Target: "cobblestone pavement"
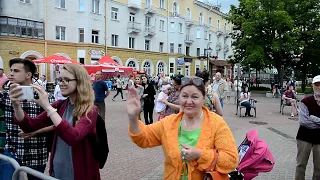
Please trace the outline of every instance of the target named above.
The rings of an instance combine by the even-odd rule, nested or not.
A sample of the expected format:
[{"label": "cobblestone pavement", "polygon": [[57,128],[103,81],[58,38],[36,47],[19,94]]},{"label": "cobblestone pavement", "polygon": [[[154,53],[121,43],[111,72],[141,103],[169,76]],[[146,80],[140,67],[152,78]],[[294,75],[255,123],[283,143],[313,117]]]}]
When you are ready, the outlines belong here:
[{"label": "cobblestone pavement", "polygon": [[[235,116],[236,108],[234,104],[226,104],[224,110],[224,118],[232,131],[238,144],[240,144],[244,138],[247,131],[251,129],[257,129],[259,132],[259,137],[267,142],[276,160],[276,164],[272,172],[260,174],[256,179],[263,180],[268,179],[276,180],[293,179],[295,170],[295,164],[296,150],[295,137],[298,127],[297,119],[290,120],[290,108],[285,108],[285,115],[279,114],[279,99],[267,98],[259,97],[257,105],[257,118],[247,118]],[[147,180],[162,179],[164,157],[161,147],[149,149],[141,149],[131,142],[127,131],[128,125],[128,121],[126,113],[126,105],[118,95],[115,102],[111,102],[111,98],[116,92],[112,91],[106,102],[106,125],[107,127],[110,151],[107,163],[104,169],[101,170],[102,179],[107,180],[129,179],[134,180],[142,179]],[[310,159],[307,170],[307,175],[306,179],[311,179],[312,171],[312,157]],[[251,124],[250,121],[266,122],[268,125],[261,125]],[[153,118],[156,119],[156,114]]]}]

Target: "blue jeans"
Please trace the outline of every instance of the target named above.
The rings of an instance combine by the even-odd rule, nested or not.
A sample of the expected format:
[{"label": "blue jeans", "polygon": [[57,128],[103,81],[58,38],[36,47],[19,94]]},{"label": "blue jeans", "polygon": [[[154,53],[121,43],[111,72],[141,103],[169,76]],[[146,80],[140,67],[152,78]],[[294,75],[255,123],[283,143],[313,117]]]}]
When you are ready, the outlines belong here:
[{"label": "blue jeans", "polygon": [[249,115],[250,115],[251,107],[251,105],[249,101],[245,101],[241,103],[241,107],[242,106],[246,107],[246,114]]},{"label": "blue jeans", "polygon": [[[12,180],[13,172],[14,174],[15,169],[12,164],[6,161],[2,160],[1,159],[0,168],[0,179],[3,180]],[[5,155],[9,157],[13,158],[17,160],[13,155],[6,150],[2,153]]]},{"label": "blue jeans", "polygon": [[223,110],[224,104],[223,103],[223,99],[220,99],[220,103]]}]

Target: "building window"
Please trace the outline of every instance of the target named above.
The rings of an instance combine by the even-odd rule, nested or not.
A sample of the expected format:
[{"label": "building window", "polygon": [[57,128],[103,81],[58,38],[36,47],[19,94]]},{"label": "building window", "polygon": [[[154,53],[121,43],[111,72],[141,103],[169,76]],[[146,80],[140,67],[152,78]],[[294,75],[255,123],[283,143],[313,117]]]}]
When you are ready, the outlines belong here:
[{"label": "building window", "polygon": [[151,72],[151,67],[149,62],[145,62],[143,66],[143,70],[147,73],[145,74],[149,74],[150,76]]},{"label": "building window", "polygon": [[198,39],[202,38],[201,37],[200,29],[197,29],[196,34],[196,38]]},{"label": "building window", "polygon": [[224,26],[225,34],[227,32],[228,28],[227,24],[226,22]]},{"label": "building window", "polygon": [[65,4],[65,0],[55,0],[55,7],[60,8],[65,8],[66,7]]},{"label": "building window", "polygon": [[84,4],[84,0],[79,0],[79,11],[85,11]]},{"label": "building window", "polygon": [[211,41],[211,34],[209,32],[209,41]]},{"label": "building window", "polygon": [[129,61],[127,67],[132,67],[134,70],[138,69],[136,67],[136,63],[133,61]]},{"label": "building window", "polygon": [[217,30],[220,31],[220,20],[217,20]]},{"label": "building window", "polygon": [[207,39],[208,39],[208,31],[204,31],[204,38]]},{"label": "building window", "polygon": [[82,42],[83,44],[84,40],[84,28],[79,28],[79,42]]},{"label": "building window", "polygon": [[150,50],[150,40],[145,40],[145,50]]},{"label": "building window", "polygon": [[118,8],[112,7],[111,8],[111,19],[116,20],[118,19]]},{"label": "building window", "polygon": [[179,13],[179,7],[177,2],[174,2],[173,5],[173,12],[174,16],[177,16]]},{"label": "building window", "polygon": [[174,63],[170,62],[169,65],[169,73],[172,74],[174,73]]},{"label": "building window", "polygon": [[188,46],[186,46],[186,55],[189,56],[190,56],[190,47]]},{"label": "building window", "polygon": [[212,19],[213,18],[209,17],[209,25],[212,26]]},{"label": "building window", "polygon": [[65,35],[66,27],[58,26],[56,26],[56,40],[60,40],[65,41],[66,40]]},{"label": "building window", "polygon": [[151,0],[146,0],[146,8],[151,8]]},{"label": "building window", "polygon": [[170,43],[170,53],[174,53],[174,43]]},{"label": "building window", "polygon": [[20,2],[27,3],[31,4],[30,3],[30,0],[20,0]]},{"label": "building window", "polygon": [[181,54],[182,54],[182,44],[178,44],[178,53]]},{"label": "building window", "polygon": [[134,13],[130,13],[129,18],[130,23],[131,22],[135,22],[135,14]]},{"label": "building window", "polygon": [[129,37],[129,47],[130,49],[134,49],[134,46],[135,38]]},{"label": "building window", "polygon": [[99,31],[95,30],[92,30],[92,43],[94,43],[98,44],[99,42]]},{"label": "building window", "polygon": [[186,18],[187,20],[191,20],[191,12],[189,8],[187,8],[186,14]]},{"label": "building window", "polygon": [[118,35],[112,34],[112,41],[111,45],[114,46],[118,46]]},{"label": "building window", "polygon": [[160,42],[159,45],[159,52],[163,52],[163,47],[164,43],[162,42]]},{"label": "building window", "polygon": [[160,25],[159,29],[163,31],[164,31],[165,28],[164,25],[165,24],[163,20],[160,20]]},{"label": "building window", "polygon": [[164,71],[164,64],[161,62],[159,62],[157,68],[157,73],[165,72]]},{"label": "building window", "polygon": [[84,64],[85,64],[85,58],[79,58],[79,63]]},{"label": "building window", "polygon": [[99,14],[100,13],[99,10],[99,6],[100,0],[92,0],[92,12],[95,13]]},{"label": "building window", "polygon": [[179,23],[179,33],[183,33],[183,27],[182,23]]},{"label": "building window", "polygon": [[202,24],[203,24],[203,13],[200,13],[199,18],[199,23]]},{"label": "building window", "polygon": [[175,26],[174,28],[175,23],[173,22],[172,22],[170,24],[170,31],[173,32],[174,32],[174,30]]},{"label": "building window", "polygon": [[200,48],[197,48],[197,56],[200,56]]},{"label": "building window", "polygon": [[161,9],[165,9],[165,0],[160,0],[160,7]]}]

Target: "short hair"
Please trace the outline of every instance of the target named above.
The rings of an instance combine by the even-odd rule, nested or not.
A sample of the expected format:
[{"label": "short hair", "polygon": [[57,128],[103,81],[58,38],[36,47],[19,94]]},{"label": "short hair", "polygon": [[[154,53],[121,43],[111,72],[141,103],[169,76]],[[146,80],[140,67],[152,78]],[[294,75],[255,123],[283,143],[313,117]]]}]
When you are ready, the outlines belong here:
[{"label": "short hair", "polygon": [[120,74],[118,74],[117,77],[120,78]]},{"label": "short hair", "polygon": [[129,78],[132,78],[134,76],[131,74],[130,73]]},{"label": "short hair", "polygon": [[24,65],[24,70],[27,72],[31,72],[32,76],[36,73],[37,68],[34,62],[28,59],[18,58],[13,58],[15,59],[11,59],[9,62],[9,67],[11,68],[13,64],[15,64],[19,63]]},{"label": "short hair", "polygon": [[181,85],[181,80],[184,76],[180,74],[177,74],[173,76],[172,79],[177,85]]}]

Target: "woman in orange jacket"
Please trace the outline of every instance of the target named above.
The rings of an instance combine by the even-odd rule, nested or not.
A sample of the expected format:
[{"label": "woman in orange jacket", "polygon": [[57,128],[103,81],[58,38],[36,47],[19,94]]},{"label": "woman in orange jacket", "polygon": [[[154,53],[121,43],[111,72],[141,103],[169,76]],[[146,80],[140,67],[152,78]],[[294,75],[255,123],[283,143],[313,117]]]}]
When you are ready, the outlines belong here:
[{"label": "woman in orange jacket", "polygon": [[182,84],[179,97],[181,109],[181,113],[171,115],[153,124],[147,126],[137,119],[140,112],[140,98],[134,88],[129,89],[127,99],[127,108],[129,120],[129,133],[133,142],[143,148],[148,148],[162,145],[164,151],[165,159],[165,171],[162,179],[174,180],[179,179],[200,180],[204,179],[206,172],[211,171],[217,172],[225,176],[236,168],[238,163],[238,154],[234,138],[228,126],[225,122],[222,117],[213,112],[210,112],[207,108],[203,106],[205,99],[205,87],[201,78],[197,78],[191,79],[185,76],[182,80]]}]

